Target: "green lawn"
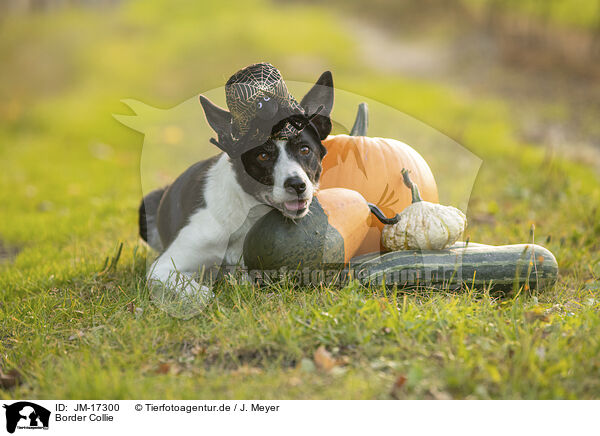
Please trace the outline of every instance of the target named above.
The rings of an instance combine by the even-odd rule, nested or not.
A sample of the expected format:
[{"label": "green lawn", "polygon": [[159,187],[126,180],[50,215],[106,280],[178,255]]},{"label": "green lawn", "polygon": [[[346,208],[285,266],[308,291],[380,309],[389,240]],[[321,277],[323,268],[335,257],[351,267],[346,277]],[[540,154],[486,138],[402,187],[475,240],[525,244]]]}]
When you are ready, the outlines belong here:
[{"label": "green lawn", "polygon": [[[110,10],[74,10],[4,20],[0,25],[0,333],[1,398],[559,398],[596,398],[600,397],[600,179],[592,169],[552,154],[539,145],[525,143],[516,135],[510,107],[503,101],[463,94],[442,85],[387,75],[358,59],[352,32],[332,11],[313,6],[239,2],[226,8],[220,2],[177,3],[146,0],[129,2]],[[497,299],[480,292],[401,292],[351,286],[341,289],[256,288],[225,283],[217,289],[215,301],[198,317],[187,321],[172,318],[152,305],[144,285],[147,250],[137,237],[137,208],[141,196],[139,164],[144,136],[118,123],[111,115],[129,111],[119,100],[131,97],[161,107],[172,107],[200,92],[218,87],[239,67],[265,59],[279,67],[288,80],[312,82],[324,69],[332,69],[337,87],[386,104],[435,128],[479,156],[483,162],[469,201],[469,239],[493,245],[531,241],[530,225],[535,224],[535,240],[556,254],[561,271],[558,285],[549,291]],[[330,354],[331,371],[314,364],[315,351],[323,345]],[[451,161],[435,175],[440,183],[451,184],[455,170]],[[124,250],[114,268],[102,268],[122,241]],[[17,387],[11,387],[11,369],[19,372]]]}]

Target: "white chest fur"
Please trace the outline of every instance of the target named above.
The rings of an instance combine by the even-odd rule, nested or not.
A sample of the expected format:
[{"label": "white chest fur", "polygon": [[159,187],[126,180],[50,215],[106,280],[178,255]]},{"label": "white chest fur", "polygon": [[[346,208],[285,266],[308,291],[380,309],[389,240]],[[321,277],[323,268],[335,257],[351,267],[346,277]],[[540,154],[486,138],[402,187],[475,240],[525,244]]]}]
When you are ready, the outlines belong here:
[{"label": "white chest fur", "polygon": [[[236,180],[235,174],[228,157],[224,154],[208,172],[206,182],[204,195],[206,206],[192,214],[187,225],[180,230],[175,239],[154,263],[148,275],[149,280],[157,280],[168,285],[174,285],[178,274],[182,274],[191,277],[203,270],[207,271],[224,263],[229,265],[242,264],[242,252],[245,235],[252,225],[261,217],[270,210],[270,207],[260,203],[250,195],[245,192]],[[186,292],[198,291],[198,284],[190,280]]]}]

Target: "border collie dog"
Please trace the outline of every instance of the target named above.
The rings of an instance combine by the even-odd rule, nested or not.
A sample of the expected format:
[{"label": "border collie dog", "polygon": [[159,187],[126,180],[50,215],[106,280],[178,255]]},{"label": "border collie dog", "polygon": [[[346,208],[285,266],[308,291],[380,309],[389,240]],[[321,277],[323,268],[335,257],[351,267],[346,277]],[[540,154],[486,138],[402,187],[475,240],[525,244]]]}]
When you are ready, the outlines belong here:
[{"label": "border collie dog", "polygon": [[[161,285],[183,296],[196,295],[210,297],[213,293],[197,279],[200,273],[217,270],[223,265],[243,265],[242,249],[246,234],[254,223],[274,207],[287,217],[297,219],[306,215],[318,185],[322,169],[321,164],[326,151],[321,141],[329,135],[331,128],[330,114],[333,106],[333,80],[330,72],[325,71],[299,104],[305,112],[320,114],[311,119],[310,125],[300,130],[293,136],[281,140],[271,136],[264,143],[239,153],[221,145],[223,152],[211,158],[192,165],[169,186],[154,191],[144,197],[139,209],[139,228],[141,237],[154,249],[160,253],[149,270],[147,276],[149,286]],[[231,113],[200,97],[207,121],[215,132],[231,131]]]}]

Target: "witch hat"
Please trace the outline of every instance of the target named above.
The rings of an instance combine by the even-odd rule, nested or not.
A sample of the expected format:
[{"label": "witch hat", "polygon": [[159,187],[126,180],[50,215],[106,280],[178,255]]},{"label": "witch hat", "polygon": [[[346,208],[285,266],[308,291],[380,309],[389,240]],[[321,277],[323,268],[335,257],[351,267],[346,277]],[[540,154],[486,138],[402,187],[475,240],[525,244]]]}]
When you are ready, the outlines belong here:
[{"label": "witch hat", "polygon": [[305,110],[289,92],[280,72],[272,65],[268,63],[257,63],[244,68],[232,75],[226,84],[225,88],[227,105],[229,112],[217,107],[204,97],[200,97],[207,119],[218,135],[218,140],[210,140],[231,156],[235,157],[267,141],[270,137],[274,139],[286,139],[298,134],[300,130],[311,124],[311,119],[317,115],[322,108],[317,108],[312,115],[307,114]]}]

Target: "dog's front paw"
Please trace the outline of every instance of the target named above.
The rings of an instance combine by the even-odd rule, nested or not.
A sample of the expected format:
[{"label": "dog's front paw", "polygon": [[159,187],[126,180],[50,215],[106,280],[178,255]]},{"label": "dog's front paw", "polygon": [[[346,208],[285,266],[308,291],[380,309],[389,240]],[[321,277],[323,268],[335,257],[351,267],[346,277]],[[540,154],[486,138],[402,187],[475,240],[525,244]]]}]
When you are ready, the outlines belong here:
[{"label": "dog's front paw", "polygon": [[148,280],[148,285],[151,291],[153,301],[156,306],[161,308],[174,317],[188,319],[199,314],[213,298],[214,294],[208,286],[200,284],[191,278],[184,276],[180,276],[176,278],[172,276],[170,280],[163,281],[155,279]]},{"label": "dog's front paw", "polygon": [[199,298],[203,299],[207,302],[211,300],[214,296],[214,294],[208,286],[199,284],[199,283],[192,279],[189,279],[179,288],[175,291],[183,297],[190,298]]}]

